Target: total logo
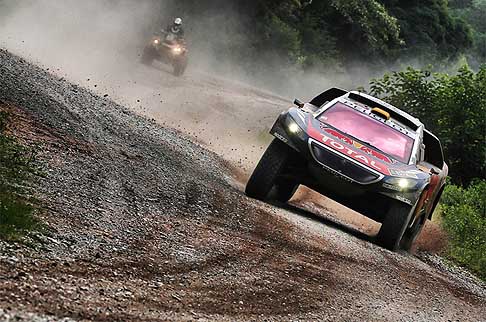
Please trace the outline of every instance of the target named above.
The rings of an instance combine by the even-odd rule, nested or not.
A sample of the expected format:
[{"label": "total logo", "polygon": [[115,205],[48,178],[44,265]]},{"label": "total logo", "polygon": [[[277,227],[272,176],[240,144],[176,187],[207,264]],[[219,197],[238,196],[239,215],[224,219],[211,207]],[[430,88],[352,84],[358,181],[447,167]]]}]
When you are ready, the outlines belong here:
[{"label": "total logo", "polygon": [[332,129],[328,128],[324,128],[323,130],[330,134],[334,137],[344,142],[354,146],[356,148],[369,155],[371,155],[387,163],[393,163],[391,159],[386,156],[355,141],[347,137]]},{"label": "total logo", "polygon": [[355,160],[356,160],[363,164],[367,165],[367,166],[376,170],[385,175],[390,175],[390,172],[388,168],[382,164],[373,160],[367,155],[358,153],[354,150],[347,147],[340,142],[334,140],[322,134],[322,142],[327,146],[339,151],[343,154],[348,156]]}]

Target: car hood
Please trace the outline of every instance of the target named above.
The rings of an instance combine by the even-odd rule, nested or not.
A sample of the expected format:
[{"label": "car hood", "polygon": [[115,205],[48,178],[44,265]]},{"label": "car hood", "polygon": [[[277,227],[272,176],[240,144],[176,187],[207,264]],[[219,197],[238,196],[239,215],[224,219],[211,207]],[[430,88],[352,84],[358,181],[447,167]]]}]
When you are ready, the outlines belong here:
[{"label": "car hood", "polygon": [[384,175],[389,176],[416,178],[422,177],[425,173],[413,165],[408,165],[403,163],[388,156],[377,150],[362,144],[351,137],[330,127],[314,118],[312,114],[299,111],[294,111],[290,114],[306,132],[308,136],[320,145],[325,147],[372,170],[376,171]]}]

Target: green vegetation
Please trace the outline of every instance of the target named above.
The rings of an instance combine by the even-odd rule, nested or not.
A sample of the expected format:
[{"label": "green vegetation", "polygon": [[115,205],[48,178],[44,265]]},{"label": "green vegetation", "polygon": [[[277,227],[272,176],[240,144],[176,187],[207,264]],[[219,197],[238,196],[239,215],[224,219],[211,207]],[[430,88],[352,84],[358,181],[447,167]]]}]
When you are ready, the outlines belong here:
[{"label": "green vegetation", "polygon": [[416,0],[408,1],[383,0],[390,13],[397,18],[401,27],[401,35],[406,45],[401,48],[401,57],[408,59],[418,60],[426,63],[433,62],[437,63],[442,61],[447,63],[465,52],[472,45],[471,32],[471,27],[461,19],[452,15],[447,0],[430,0],[420,1]]},{"label": "green vegetation", "polygon": [[420,70],[409,68],[404,71],[387,74],[381,79],[371,81],[371,93],[417,116],[425,122],[426,126],[438,135],[444,145],[445,156],[450,168],[451,180],[457,185],[450,185],[445,189],[442,200],[442,224],[450,237],[450,246],[447,254],[451,259],[477,273],[481,278],[486,279],[486,132],[486,65],[483,65],[476,74],[467,66],[461,67],[455,75],[440,73],[433,74],[428,70]]},{"label": "green vegetation", "polygon": [[450,168],[450,175],[455,184],[467,185],[475,178],[485,178],[486,168],[486,149],[485,140],[486,118],[486,65],[483,65],[476,74],[466,66],[461,67],[455,75],[440,73],[433,74],[428,70],[420,70],[409,68],[404,71],[387,74],[380,80],[372,80],[371,85],[371,94],[385,98],[388,102],[409,112],[423,121],[428,129],[432,130],[441,140],[444,145],[445,156]]},{"label": "green vegetation", "polygon": [[453,1],[450,1],[453,15],[458,17],[468,23],[472,28],[472,36],[473,46],[466,54],[469,61],[475,66],[480,64],[486,62],[486,0],[457,0]]},{"label": "green vegetation", "polygon": [[473,14],[486,0],[475,1],[462,9],[451,8],[447,0],[407,1],[385,0],[323,0],[319,1],[291,0],[250,0],[246,1],[226,0],[188,0],[183,2],[172,0],[172,7],[170,11],[188,18],[189,35],[193,36],[194,42],[210,40],[220,58],[234,57],[239,64],[251,69],[255,61],[263,61],[270,64],[275,63],[274,67],[329,68],[346,69],[356,63],[383,68],[411,60],[424,64],[433,62],[437,65],[449,63],[468,53],[472,55],[481,55],[481,50],[477,51],[471,48],[480,48],[481,29],[485,19],[481,19],[481,14]]},{"label": "green vegetation", "polygon": [[442,200],[442,222],[450,237],[450,246],[448,252],[449,257],[460,264],[467,267],[474,272],[484,280],[486,280],[486,180],[479,180],[474,182],[466,189],[453,185],[448,186],[443,195]]},{"label": "green vegetation", "polygon": [[33,216],[34,207],[23,198],[21,197],[26,191],[26,185],[31,179],[34,172],[33,157],[32,151],[20,145],[12,138],[5,133],[6,126],[8,118],[8,114],[4,112],[0,112],[0,238],[8,240],[17,240],[22,236],[29,231],[39,227],[38,223]]}]

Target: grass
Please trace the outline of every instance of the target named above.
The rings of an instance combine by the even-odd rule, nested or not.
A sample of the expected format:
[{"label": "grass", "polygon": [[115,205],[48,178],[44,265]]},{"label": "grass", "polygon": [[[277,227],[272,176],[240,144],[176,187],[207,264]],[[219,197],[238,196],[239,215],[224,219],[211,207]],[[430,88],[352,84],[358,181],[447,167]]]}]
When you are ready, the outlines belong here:
[{"label": "grass", "polygon": [[35,207],[23,197],[27,192],[25,187],[33,178],[36,169],[34,165],[34,155],[32,150],[19,144],[17,141],[6,133],[6,129],[9,119],[9,114],[0,110],[0,239],[12,241],[13,240],[20,240],[31,231],[36,230],[40,228],[40,223],[35,217]]},{"label": "grass", "polygon": [[442,225],[442,219],[443,211],[441,203],[439,203],[436,208],[432,216],[432,222],[440,226]]},{"label": "grass", "polygon": [[449,259],[473,272],[485,282],[486,280],[486,180],[475,180],[469,187],[465,188],[449,185],[444,192],[441,209],[441,224],[448,233],[450,243],[446,254]]},{"label": "grass", "polygon": [[0,197],[0,238],[7,240],[20,240],[23,236],[29,232],[40,228],[39,222],[34,217],[34,207],[12,195],[7,195]]}]

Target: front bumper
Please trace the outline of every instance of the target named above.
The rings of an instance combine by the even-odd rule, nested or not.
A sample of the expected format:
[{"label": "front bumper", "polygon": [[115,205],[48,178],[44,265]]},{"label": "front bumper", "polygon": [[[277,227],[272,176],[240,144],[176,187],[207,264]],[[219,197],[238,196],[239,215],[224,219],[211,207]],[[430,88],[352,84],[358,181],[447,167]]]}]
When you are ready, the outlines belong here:
[{"label": "front bumper", "polygon": [[384,177],[384,175],[372,169],[366,168],[360,165],[350,158],[344,155],[339,155],[328,147],[309,137],[308,142],[308,148],[315,162],[316,162],[329,172],[341,177],[345,180],[363,185],[369,185],[381,181]]},{"label": "front bumper", "polygon": [[[304,124],[297,121],[287,113],[282,113],[270,131],[273,136],[282,141],[298,152],[302,166],[301,171],[291,172],[284,174],[298,182],[311,188],[363,214],[381,222],[381,214],[386,213],[391,203],[396,201],[413,206],[417,202],[426,183],[426,180],[417,180],[412,187],[404,189],[395,184],[397,177],[389,176],[383,174],[335,151],[307,135]],[[299,124],[299,130],[289,124]]]}]

